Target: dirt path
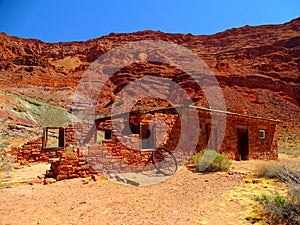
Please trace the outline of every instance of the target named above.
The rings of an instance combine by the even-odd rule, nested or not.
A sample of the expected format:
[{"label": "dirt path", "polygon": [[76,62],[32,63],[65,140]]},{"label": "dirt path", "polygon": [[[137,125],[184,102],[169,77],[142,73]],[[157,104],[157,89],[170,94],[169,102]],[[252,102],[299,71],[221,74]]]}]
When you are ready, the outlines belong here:
[{"label": "dirt path", "polygon": [[230,175],[225,173],[215,174],[200,174],[191,172],[184,167],[172,177],[163,182],[154,185],[138,187],[127,186],[104,180],[99,180],[95,182],[90,181],[88,184],[83,184],[82,179],[77,179],[58,182],[54,184],[48,185],[37,184],[16,186],[9,188],[0,188],[1,199],[0,204],[0,224],[121,224],[223,224],[250,224],[245,219],[244,211],[247,209],[236,199],[229,199],[226,196],[233,188],[241,184],[245,175],[236,173]]}]

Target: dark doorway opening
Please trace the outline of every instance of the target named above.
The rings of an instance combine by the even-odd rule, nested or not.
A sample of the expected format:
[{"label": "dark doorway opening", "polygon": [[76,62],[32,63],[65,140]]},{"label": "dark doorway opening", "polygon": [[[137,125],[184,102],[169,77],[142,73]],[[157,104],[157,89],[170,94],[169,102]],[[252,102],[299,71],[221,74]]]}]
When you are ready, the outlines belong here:
[{"label": "dark doorway opening", "polygon": [[140,133],[141,141],[141,150],[155,149],[155,127],[153,122],[142,122],[140,123],[140,127],[141,135]]},{"label": "dark doorway opening", "polygon": [[238,142],[238,160],[248,160],[249,158],[248,138],[248,130],[244,128],[240,128],[237,130]]}]

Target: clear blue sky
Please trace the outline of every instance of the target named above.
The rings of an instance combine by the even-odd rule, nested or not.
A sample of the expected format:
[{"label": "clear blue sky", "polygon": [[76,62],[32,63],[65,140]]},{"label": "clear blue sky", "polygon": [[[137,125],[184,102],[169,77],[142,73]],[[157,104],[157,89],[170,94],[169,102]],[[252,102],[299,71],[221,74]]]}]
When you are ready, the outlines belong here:
[{"label": "clear blue sky", "polygon": [[4,32],[10,35],[18,36],[28,38],[36,38],[47,42],[51,42],[85,40],[102,36],[113,32],[117,33],[132,32],[143,30],[157,30],[172,33],[213,34],[230,28],[248,25],[275,24],[287,22],[300,16],[300,0],[222,0],[218,1],[214,0],[151,0],[147,1],[139,0],[110,0],[87,0],[83,1],[75,0],[0,0],[0,32]]}]

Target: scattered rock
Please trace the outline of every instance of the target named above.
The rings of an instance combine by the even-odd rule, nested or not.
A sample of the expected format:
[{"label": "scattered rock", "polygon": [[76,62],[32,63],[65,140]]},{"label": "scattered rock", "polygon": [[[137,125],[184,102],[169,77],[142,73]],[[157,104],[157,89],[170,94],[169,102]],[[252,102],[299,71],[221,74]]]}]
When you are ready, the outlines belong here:
[{"label": "scattered rock", "polygon": [[255,184],[262,183],[262,180],[260,179],[252,179],[252,183]]},{"label": "scattered rock", "polygon": [[37,178],[40,179],[45,179],[45,175],[38,175]]},{"label": "scattered rock", "polygon": [[29,162],[28,161],[24,159],[25,160],[20,160],[20,162],[19,162],[21,166],[24,165],[28,166],[29,164]]},{"label": "scattered rock", "polygon": [[14,169],[17,169],[18,170],[23,168],[24,167],[20,165],[16,165],[15,164]]},{"label": "scattered rock", "polygon": [[55,176],[54,171],[52,170],[46,170],[46,175],[44,175],[48,178],[54,178]]},{"label": "scattered rock", "polygon": [[56,180],[53,178],[45,178],[44,181],[44,185],[46,185],[56,183]]},{"label": "scattered rock", "polygon": [[91,178],[93,181],[97,181],[98,178],[97,175],[93,174],[92,173]]},{"label": "scattered rock", "polygon": [[87,179],[82,179],[82,184],[88,184],[89,182],[89,180]]}]

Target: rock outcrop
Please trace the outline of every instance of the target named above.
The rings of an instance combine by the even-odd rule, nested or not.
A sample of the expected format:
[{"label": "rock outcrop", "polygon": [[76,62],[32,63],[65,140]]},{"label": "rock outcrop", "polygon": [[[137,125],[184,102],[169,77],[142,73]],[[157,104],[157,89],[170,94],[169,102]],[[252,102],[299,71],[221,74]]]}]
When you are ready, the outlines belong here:
[{"label": "rock outcrop", "polygon": [[[185,47],[191,50],[204,60],[215,75],[221,86],[224,94],[228,111],[268,118],[278,119],[289,122],[300,124],[300,77],[299,73],[300,63],[300,17],[287,23],[279,25],[247,26],[240,28],[235,28],[212,35],[170,34],[157,31],[144,31],[127,34],[112,34],[83,42],[53,43],[45,43],[41,41],[10,36],[0,32],[0,89],[9,92],[13,92],[42,101],[55,104],[67,109],[71,108],[73,99],[72,97],[83,74],[98,57],[118,46],[135,41],[148,40],[160,40],[174,43]],[[149,63],[131,65],[121,70],[107,83],[108,88],[99,95],[99,111],[103,110],[111,105],[119,91],[131,82],[145,75],[163,76],[176,82],[188,92],[197,105],[207,106],[205,97],[192,80],[179,70],[168,65]],[[160,99],[155,102],[149,100],[153,106],[161,104]],[[4,118],[9,118],[2,109],[0,115]],[[160,89],[159,83],[152,91],[154,93]],[[1,109],[5,108],[5,102],[0,102]],[[146,100],[139,104],[147,104]]]}]

